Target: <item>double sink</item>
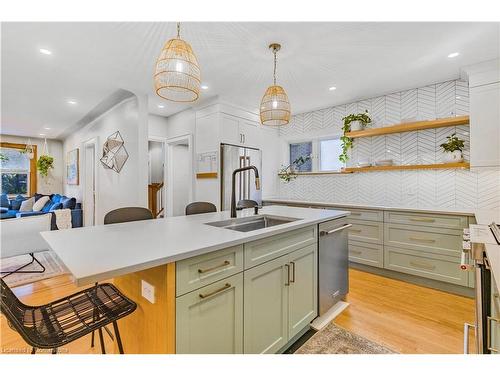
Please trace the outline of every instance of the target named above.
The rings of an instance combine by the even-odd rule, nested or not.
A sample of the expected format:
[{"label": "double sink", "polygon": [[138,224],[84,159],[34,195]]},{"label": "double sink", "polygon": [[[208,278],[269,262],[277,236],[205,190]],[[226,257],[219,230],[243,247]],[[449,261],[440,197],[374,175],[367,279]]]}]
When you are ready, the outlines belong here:
[{"label": "double sink", "polygon": [[243,232],[248,232],[284,224],[295,221],[300,219],[296,218],[292,218],[270,215],[258,215],[258,216],[239,218],[207,223],[205,224],[212,226],[236,231]]}]

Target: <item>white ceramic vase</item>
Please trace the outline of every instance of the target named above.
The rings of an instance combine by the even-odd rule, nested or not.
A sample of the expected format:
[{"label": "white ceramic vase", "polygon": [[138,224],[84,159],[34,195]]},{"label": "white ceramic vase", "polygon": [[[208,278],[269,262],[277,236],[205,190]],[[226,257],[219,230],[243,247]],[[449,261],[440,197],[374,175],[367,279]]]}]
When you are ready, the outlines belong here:
[{"label": "white ceramic vase", "polygon": [[461,151],[459,150],[455,150],[457,151],[449,152],[445,152],[444,155],[444,159],[445,163],[455,163],[462,162],[463,160],[463,156]]},{"label": "white ceramic vase", "polygon": [[358,131],[363,129],[362,123],[358,120],[357,120],[350,123],[350,130],[353,131]]}]

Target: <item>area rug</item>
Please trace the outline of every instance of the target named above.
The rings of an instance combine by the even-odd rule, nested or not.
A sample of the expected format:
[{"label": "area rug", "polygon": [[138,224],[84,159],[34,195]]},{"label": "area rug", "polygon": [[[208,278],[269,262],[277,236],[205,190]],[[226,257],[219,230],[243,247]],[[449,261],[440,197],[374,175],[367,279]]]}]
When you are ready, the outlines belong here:
[{"label": "area rug", "polygon": [[324,329],[315,333],[308,341],[295,352],[295,354],[395,354],[397,353],[379,344],[373,342],[365,338],[344,329],[333,323],[331,323]]},{"label": "area rug", "polygon": [[[45,268],[45,272],[41,273],[17,273],[5,276],[2,274],[6,283],[11,287],[18,286],[53,277],[67,273],[66,269],[64,267],[58,260],[56,254],[50,251],[41,252],[35,253],[35,257],[42,263]],[[31,257],[27,255],[18,256],[0,259],[0,268],[2,272],[14,270],[31,261]],[[23,271],[34,270],[41,270],[40,266],[35,262],[34,263],[24,268]]]}]

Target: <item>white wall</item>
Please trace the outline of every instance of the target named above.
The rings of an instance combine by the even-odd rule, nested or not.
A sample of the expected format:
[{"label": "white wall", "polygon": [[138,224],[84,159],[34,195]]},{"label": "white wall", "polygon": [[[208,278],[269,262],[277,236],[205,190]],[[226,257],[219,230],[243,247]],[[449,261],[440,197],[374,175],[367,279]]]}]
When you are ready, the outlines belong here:
[{"label": "white wall", "polygon": [[[102,147],[108,136],[119,130],[124,140],[124,145],[129,155],[128,159],[120,173],[105,167],[100,161],[96,160],[97,180],[97,204],[96,217],[97,224],[102,224],[104,216],[110,210],[125,206],[147,206],[147,131],[143,132],[143,128],[148,126],[141,121],[147,121],[147,117],[141,116],[142,106],[139,99],[134,96],[121,102],[113,107],[83,128],[72,134],[64,140],[64,153],[75,148],[82,150],[82,143],[98,136],[98,148],[102,151]],[[77,186],[65,185],[64,191],[67,196],[75,196],[78,200],[82,200],[83,190],[83,183]],[[80,152],[80,166],[82,166],[82,152]],[[146,149],[142,150],[145,143]],[[142,177],[145,171],[145,178]]]},{"label": "white wall", "polygon": [[191,165],[189,163],[189,157],[188,155],[189,149],[187,145],[178,144],[172,146],[171,153],[173,163],[172,164],[172,169],[173,181],[169,182],[172,187],[173,201],[173,216],[185,215],[185,208],[189,201],[189,194],[191,181],[190,180]]},{"label": "white wall", "polygon": [[186,110],[178,113],[169,117],[168,116],[167,133],[167,138],[172,138],[184,135],[190,134],[194,134],[195,130],[196,120],[195,115],[195,111],[191,109]]},{"label": "white wall", "polygon": [[[37,193],[46,194],[63,193],[63,186],[65,177],[65,164],[63,156],[63,141],[47,139],[48,151],[49,155],[54,158],[54,168],[50,171],[48,177],[43,177],[37,171]],[[5,135],[0,136],[2,142],[26,144],[28,142],[28,138],[24,137]],[[37,146],[37,159],[42,155],[43,151],[44,140],[39,138],[30,138],[32,144]]]},{"label": "white wall", "polygon": [[155,115],[153,114],[149,114],[148,117],[148,136],[167,138],[167,132],[168,122],[167,117]]}]

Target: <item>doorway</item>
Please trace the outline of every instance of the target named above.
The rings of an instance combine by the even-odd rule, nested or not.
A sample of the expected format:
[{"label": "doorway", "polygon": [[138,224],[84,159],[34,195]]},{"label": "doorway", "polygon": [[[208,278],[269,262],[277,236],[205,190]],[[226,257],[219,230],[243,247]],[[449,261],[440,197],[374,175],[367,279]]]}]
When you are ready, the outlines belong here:
[{"label": "doorway", "polygon": [[83,212],[84,226],[94,226],[96,223],[97,202],[98,200],[96,187],[97,183],[96,164],[98,160],[97,149],[98,151],[98,138],[96,137],[84,142],[83,147]]},{"label": "doorway", "polygon": [[186,205],[193,201],[194,187],[193,156],[193,148],[192,135],[185,135],[183,136],[167,139],[166,143],[167,149],[167,174],[166,193],[167,191],[166,208],[167,216],[180,216],[185,214],[185,209]]},{"label": "doorway", "polygon": [[166,149],[165,139],[157,138],[150,138],[148,142],[148,207],[156,218],[165,216],[165,207],[164,203],[166,198],[165,187],[165,179]]}]

